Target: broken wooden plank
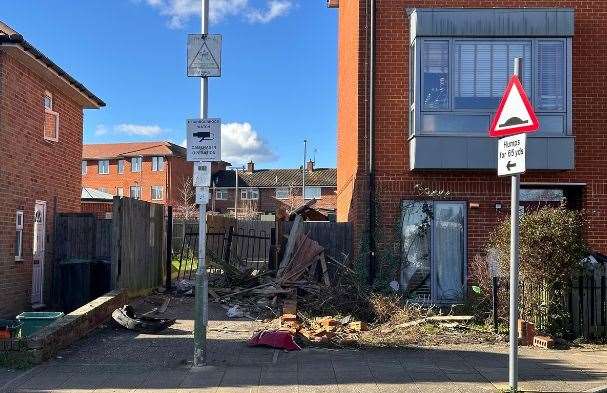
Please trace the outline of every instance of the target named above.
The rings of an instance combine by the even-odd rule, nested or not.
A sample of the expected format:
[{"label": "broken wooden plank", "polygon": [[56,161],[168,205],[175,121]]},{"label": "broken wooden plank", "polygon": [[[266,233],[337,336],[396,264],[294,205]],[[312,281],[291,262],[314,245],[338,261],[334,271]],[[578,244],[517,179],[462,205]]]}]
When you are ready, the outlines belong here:
[{"label": "broken wooden plank", "polygon": [[326,286],[330,286],[331,284],[328,272],[327,264],[325,258],[325,253],[322,253],[320,257],[320,261],[323,277],[324,282]]},{"label": "broken wooden plank", "polygon": [[284,270],[288,262],[290,261],[292,253],[299,236],[298,236],[303,227],[302,222],[302,217],[299,215],[297,215],[294,221],[290,231],[289,236],[283,257],[280,263],[279,268],[277,272],[277,277],[281,277],[282,273]]}]

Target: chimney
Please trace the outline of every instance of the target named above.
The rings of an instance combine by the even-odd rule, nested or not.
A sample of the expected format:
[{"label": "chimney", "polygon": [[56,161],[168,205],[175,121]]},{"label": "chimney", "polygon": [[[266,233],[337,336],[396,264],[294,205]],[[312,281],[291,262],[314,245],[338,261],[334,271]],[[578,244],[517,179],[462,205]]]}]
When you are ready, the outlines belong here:
[{"label": "chimney", "polygon": [[248,173],[252,173],[254,170],[254,163],[252,160],[247,163],[247,171]]},{"label": "chimney", "polygon": [[309,172],[313,172],[314,168],[314,161],[310,160],[309,160],[306,165],[306,170]]}]

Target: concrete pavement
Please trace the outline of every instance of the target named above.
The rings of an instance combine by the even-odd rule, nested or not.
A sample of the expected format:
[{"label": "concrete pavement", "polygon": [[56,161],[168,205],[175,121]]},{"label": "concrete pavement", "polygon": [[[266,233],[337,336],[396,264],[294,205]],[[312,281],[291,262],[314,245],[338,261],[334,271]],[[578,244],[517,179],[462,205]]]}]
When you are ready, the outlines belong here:
[{"label": "concrete pavement", "polygon": [[[214,392],[220,393],[255,392],[471,392],[495,391],[506,386],[507,378],[507,346],[455,346],[447,348],[376,349],[363,351],[310,348],[295,352],[286,352],[265,348],[249,348],[244,344],[251,331],[260,326],[256,322],[227,320],[221,308],[213,307],[209,332],[209,358],[211,366],[195,371],[188,364],[192,357],[192,299],[174,299],[166,313],[179,318],[178,323],[161,335],[145,335],[105,326],[62,353],[58,357],[23,374],[5,381],[4,392]],[[607,349],[588,350],[550,351],[521,347],[520,375],[522,388],[539,391],[580,392],[607,385]]]}]

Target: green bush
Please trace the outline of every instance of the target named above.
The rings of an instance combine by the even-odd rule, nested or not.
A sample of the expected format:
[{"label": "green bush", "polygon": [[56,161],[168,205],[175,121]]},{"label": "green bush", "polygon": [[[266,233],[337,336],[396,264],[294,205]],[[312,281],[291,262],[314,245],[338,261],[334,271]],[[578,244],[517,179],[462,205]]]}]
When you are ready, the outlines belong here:
[{"label": "green bush", "polygon": [[[580,269],[582,259],[589,253],[584,237],[584,222],[581,213],[563,208],[544,207],[534,211],[523,213],[520,219],[520,279],[523,283],[524,290],[521,294],[521,316],[536,322],[540,330],[552,335],[561,336],[567,333],[569,317],[565,304],[565,299],[571,287],[572,279]],[[491,236],[489,243],[489,248],[495,248],[499,254],[503,273],[509,272],[510,256],[510,219],[505,219]]]}]

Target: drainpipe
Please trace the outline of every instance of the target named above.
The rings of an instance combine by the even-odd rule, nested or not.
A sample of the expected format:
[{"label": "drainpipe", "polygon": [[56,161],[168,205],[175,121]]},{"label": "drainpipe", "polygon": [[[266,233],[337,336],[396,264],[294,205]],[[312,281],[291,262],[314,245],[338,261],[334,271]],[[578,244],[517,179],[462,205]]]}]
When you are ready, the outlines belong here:
[{"label": "drainpipe", "polygon": [[375,239],[376,217],[375,194],[374,151],[374,119],[375,115],[374,94],[375,70],[375,0],[369,0],[369,28],[368,30],[369,38],[368,42],[369,46],[368,56],[369,54],[369,74],[368,87],[369,91],[368,95],[369,99],[368,107],[369,147],[369,160],[368,164],[369,184],[369,284],[374,281],[376,274],[376,257],[375,253],[376,249]]}]

